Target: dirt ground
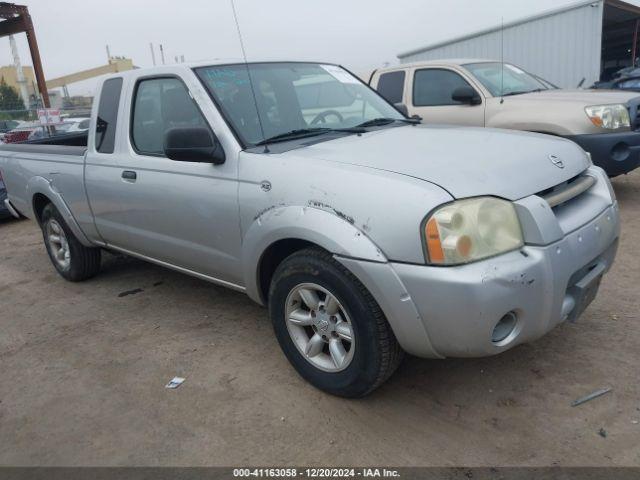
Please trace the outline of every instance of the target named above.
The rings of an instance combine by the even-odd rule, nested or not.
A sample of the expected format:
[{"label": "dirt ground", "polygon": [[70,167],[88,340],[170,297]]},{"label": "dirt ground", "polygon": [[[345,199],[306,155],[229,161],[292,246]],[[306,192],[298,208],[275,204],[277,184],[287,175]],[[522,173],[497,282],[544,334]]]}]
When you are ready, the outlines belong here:
[{"label": "dirt ground", "polygon": [[[70,284],[58,277],[46,256],[38,228],[32,221],[1,221],[0,227],[0,465],[389,465],[400,466],[581,465],[640,465],[640,172],[613,181],[621,206],[623,230],[617,264],[605,279],[598,297],[577,324],[564,324],[540,340],[492,358],[436,361],[408,358],[389,382],[363,400],[346,400],[322,394],[299,378],[279,349],[265,311],[238,293],[130,258],[105,255],[103,273],[87,283]],[[570,407],[572,400],[609,385],[613,392],[576,408]],[[163,387],[175,375],[186,377],[185,383],[175,391]]]}]

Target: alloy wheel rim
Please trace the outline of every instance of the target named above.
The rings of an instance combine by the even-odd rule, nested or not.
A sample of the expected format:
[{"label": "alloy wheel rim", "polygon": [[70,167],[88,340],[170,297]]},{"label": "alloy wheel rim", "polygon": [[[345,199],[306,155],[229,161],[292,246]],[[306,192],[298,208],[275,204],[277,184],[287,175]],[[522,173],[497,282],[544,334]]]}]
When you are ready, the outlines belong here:
[{"label": "alloy wheel rim", "polygon": [[355,348],[355,340],[353,330],[353,326],[348,314],[335,295],[325,288],[313,283],[306,283],[295,286],[290,292],[286,301],[286,325],[291,338],[299,351],[306,360],[318,369],[328,372],[336,372],[346,369],[353,359]]},{"label": "alloy wheel rim", "polygon": [[63,269],[67,269],[71,264],[69,244],[65,232],[59,223],[54,219],[50,219],[46,225],[46,231],[47,239],[54,262]]}]

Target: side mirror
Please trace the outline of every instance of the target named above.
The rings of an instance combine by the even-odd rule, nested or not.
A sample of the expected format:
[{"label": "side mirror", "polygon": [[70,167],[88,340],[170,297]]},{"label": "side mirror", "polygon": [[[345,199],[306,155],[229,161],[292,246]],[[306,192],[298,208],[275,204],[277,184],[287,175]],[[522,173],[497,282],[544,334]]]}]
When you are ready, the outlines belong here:
[{"label": "side mirror", "polygon": [[208,128],[200,127],[179,127],[170,129],[165,132],[164,145],[164,150],[165,154],[169,159],[178,161],[199,162],[207,162],[215,164],[221,164],[225,162],[225,154],[221,145],[215,136]]},{"label": "side mirror", "polygon": [[406,105],[402,103],[395,103],[394,105],[395,109],[399,111],[401,113],[406,117],[407,117],[408,119],[409,115],[408,109]]},{"label": "side mirror", "polygon": [[463,104],[472,105],[478,105],[482,103],[481,99],[478,93],[472,87],[468,86],[462,86],[455,89],[452,94],[452,100]]}]

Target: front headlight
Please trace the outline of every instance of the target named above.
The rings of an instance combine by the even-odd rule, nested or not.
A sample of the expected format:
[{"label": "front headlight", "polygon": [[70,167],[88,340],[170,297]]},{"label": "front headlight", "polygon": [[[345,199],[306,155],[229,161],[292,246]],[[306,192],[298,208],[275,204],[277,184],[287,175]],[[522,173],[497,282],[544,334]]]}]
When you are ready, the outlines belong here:
[{"label": "front headlight", "polygon": [[603,105],[589,106],[585,108],[585,112],[593,124],[601,128],[613,130],[626,127],[630,127],[630,119],[628,111],[625,105],[619,104],[612,105]]},{"label": "front headlight", "polygon": [[456,201],[441,207],[431,214],[424,225],[424,237],[428,262],[437,265],[452,265],[468,263],[520,248],[524,243],[520,224],[513,204],[508,201],[492,197],[481,197]]}]

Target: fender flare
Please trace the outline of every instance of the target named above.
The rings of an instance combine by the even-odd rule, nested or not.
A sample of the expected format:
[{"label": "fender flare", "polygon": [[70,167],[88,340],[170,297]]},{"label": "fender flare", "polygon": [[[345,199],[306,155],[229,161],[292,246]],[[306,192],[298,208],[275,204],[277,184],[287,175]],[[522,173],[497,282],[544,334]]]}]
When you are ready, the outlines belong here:
[{"label": "fender flare", "polygon": [[386,263],[387,259],[383,253],[365,233],[341,216],[312,206],[275,206],[260,213],[246,231],[242,242],[243,276],[247,294],[255,301],[262,304],[259,282],[259,267],[265,251],[277,241],[289,239],[304,240],[315,244],[338,256],[364,260],[380,263]]},{"label": "fender flare", "polygon": [[33,207],[33,199],[36,194],[41,194],[47,197],[60,213],[72,232],[83,246],[90,247],[96,246],[91,243],[79,226],[71,211],[57,188],[50,181],[43,177],[39,176],[34,176],[28,182],[26,186],[26,192],[27,196],[30,200],[31,213],[34,219],[39,222]]}]

